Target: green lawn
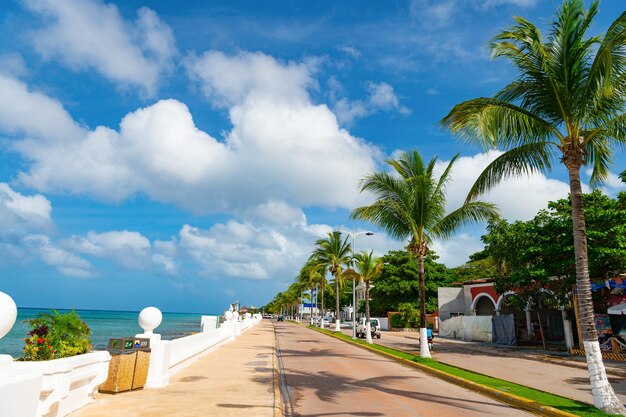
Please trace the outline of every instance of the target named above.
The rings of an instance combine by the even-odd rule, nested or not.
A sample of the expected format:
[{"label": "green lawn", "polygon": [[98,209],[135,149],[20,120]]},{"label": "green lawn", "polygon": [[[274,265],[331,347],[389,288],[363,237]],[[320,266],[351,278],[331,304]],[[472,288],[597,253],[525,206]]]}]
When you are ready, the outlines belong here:
[{"label": "green lawn", "polygon": [[460,368],[442,363],[432,359],[424,359],[414,355],[387,347],[374,344],[370,345],[362,340],[353,340],[350,336],[311,326],[310,328],[348,342],[365,346],[371,349],[379,351],[423,365],[464,379],[479,384],[524,398],[538,403],[542,405],[551,407],[580,416],[589,417],[611,416],[591,405],[517,384],[470,371]]}]

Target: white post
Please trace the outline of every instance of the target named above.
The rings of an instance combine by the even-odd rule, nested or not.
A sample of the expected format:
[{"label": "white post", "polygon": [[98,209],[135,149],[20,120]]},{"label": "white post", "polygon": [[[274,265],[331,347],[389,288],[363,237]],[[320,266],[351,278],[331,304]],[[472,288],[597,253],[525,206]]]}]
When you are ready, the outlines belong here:
[{"label": "white post", "polygon": [[157,307],[146,307],[139,313],[138,320],[139,325],[145,332],[135,335],[135,337],[142,338],[149,338],[151,351],[150,356],[149,368],[146,383],[146,388],[157,388],[169,385],[169,370],[171,351],[170,342],[161,340],[161,335],[153,332],[162,323],[162,313]]},{"label": "white post", "polygon": [[574,345],[573,338],[572,324],[570,320],[567,319],[567,313],[565,307],[561,307],[561,311],[563,322],[564,330],[564,334],[566,346],[568,351],[572,349]]},{"label": "white post", "polygon": [[532,320],[531,311],[528,307],[525,311],[526,318],[527,332],[527,338],[528,340],[532,339],[533,333]]},{"label": "white post", "polygon": [[232,315],[233,315],[234,324],[235,328],[235,336],[240,336],[241,334],[241,325],[239,321],[239,312],[237,311],[233,311]]},{"label": "white post", "polygon": [[[7,354],[0,354],[0,416],[23,417],[35,417],[38,409],[43,376],[38,372],[31,372],[19,371],[13,367],[13,358]],[[0,339],[6,335],[13,327],[17,317],[17,306],[10,296],[0,291]]]}]

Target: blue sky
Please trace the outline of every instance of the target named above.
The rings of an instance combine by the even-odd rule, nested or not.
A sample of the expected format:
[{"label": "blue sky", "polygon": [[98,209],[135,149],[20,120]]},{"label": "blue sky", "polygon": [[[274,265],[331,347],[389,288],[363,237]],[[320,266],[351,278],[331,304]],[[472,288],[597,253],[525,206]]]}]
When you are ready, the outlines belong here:
[{"label": "blue sky", "polygon": [[[399,150],[418,149],[427,159],[437,155],[443,163],[461,151],[448,191],[450,208],[460,203],[477,174],[498,154],[460,144],[439,128],[437,123],[457,102],[479,96],[490,96],[516,75],[505,62],[492,62],[486,45],[491,37],[511,24],[512,15],[521,15],[537,23],[548,21],[559,3],[535,0],[339,2],[128,1],[72,0],[8,0],[0,7],[0,290],[11,295],[19,306],[137,310],[152,304],[165,311],[220,312],[231,302],[262,305],[291,282],[317,239],[333,229],[356,230],[376,229],[349,220],[350,210],[371,200],[358,192],[356,184],[365,174],[385,167],[383,161]],[[508,220],[529,219],[549,201],[568,195],[562,169],[554,172],[506,182],[483,198],[497,203]],[[433,246],[448,266],[463,264],[469,254],[481,249],[479,226]],[[358,238],[357,249],[372,248],[379,254],[405,245],[380,234]],[[623,11],[618,2],[604,0],[592,32],[601,33]],[[612,174],[604,189],[612,195],[625,187]],[[613,174],[626,168],[626,156],[618,149]]]}]

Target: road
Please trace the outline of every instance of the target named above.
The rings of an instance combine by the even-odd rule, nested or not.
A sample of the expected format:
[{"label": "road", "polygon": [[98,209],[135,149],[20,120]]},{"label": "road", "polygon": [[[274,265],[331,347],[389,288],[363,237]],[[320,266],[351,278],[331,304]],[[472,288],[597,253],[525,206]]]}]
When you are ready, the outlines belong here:
[{"label": "road", "polygon": [[289,323],[275,323],[278,345],[281,353],[288,390],[295,415],[305,417],[342,416],[418,416],[422,417],[471,416],[528,416],[532,415],[473,392],[437,379],[373,353],[303,327]]}]

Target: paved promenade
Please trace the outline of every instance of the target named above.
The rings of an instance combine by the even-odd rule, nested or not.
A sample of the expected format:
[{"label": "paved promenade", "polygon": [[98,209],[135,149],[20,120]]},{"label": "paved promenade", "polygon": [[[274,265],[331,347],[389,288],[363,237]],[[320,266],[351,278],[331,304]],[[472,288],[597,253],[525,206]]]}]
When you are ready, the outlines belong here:
[{"label": "paved promenade", "polygon": [[[432,352],[433,358],[442,362],[544,391],[588,403],[593,403],[586,367],[585,363],[574,360],[551,358],[547,358],[540,353],[526,352],[509,348],[491,347],[481,343],[465,342],[435,338],[435,348]],[[417,333],[383,332],[381,340],[375,339],[375,343],[408,351],[419,355],[419,338]],[[626,404],[626,369],[608,365],[607,372],[611,383],[622,402]],[[351,329],[343,331],[347,334],[351,334]]]},{"label": "paved promenade", "polygon": [[449,417],[465,416],[470,417],[494,416],[503,417],[531,416],[526,412],[518,410],[476,393],[433,377],[366,350],[292,323],[275,323],[285,376],[295,416],[304,417],[338,416]]},{"label": "paved promenade", "polygon": [[235,340],[208,354],[173,377],[167,387],[160,389],[148,389],[111,395],[98,394],[95,402],[71,414],[70,417],[181,417],[234,416],[265,417],[274,415],[273,363],[274,351],[274,333],[272,324],[265,320],[258,325],[245,332]]}]

